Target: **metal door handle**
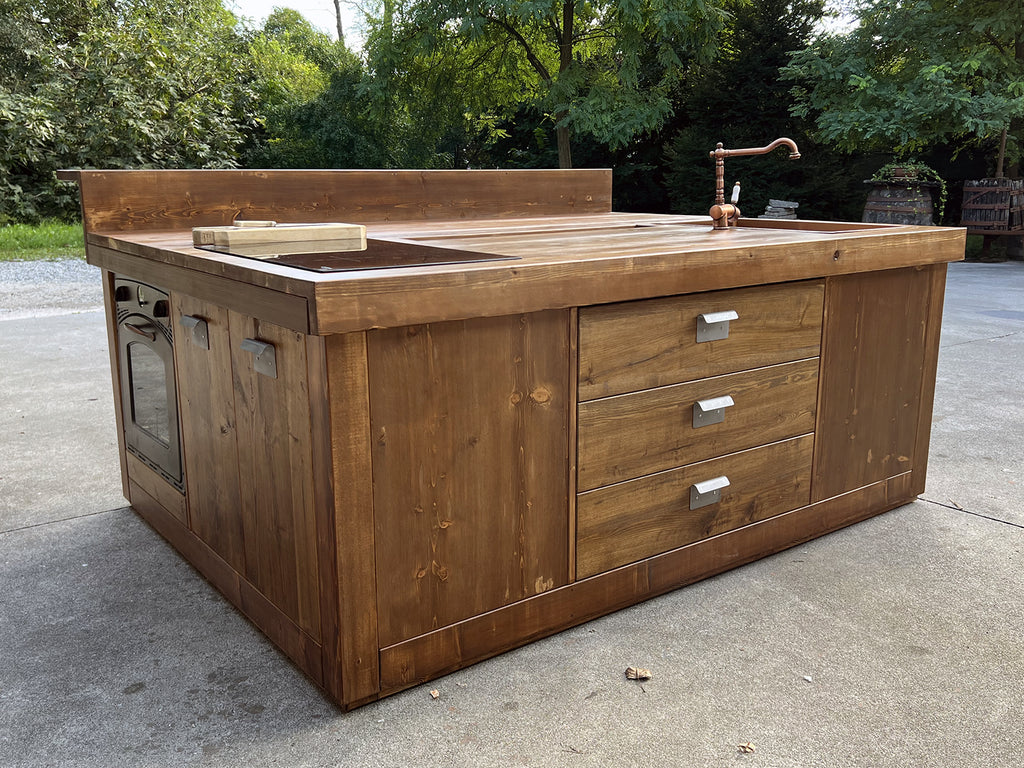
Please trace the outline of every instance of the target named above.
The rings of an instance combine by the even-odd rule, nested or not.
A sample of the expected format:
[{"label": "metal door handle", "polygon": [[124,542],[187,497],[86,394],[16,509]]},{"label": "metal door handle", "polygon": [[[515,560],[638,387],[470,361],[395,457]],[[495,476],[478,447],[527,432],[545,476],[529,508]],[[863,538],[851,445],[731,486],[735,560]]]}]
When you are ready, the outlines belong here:
[{"label": "metal door handle", "polygon": [[255,372],[277,379],[276,352],[273,344],[259,341],[255,339],[246,338],[242,341],[240,346],[242,350],[250,352],[254,355],[254,360],[253,364]]},{"label": "metal door handle", "polygon": [[[156,334],[155,330],[151,331],[142,326],[130,322],[126,322],[122,325],[128,330],[136,334],[144,337],[152,341],[156,341]],[[146,324],[151,328],[152,328],[152,325]]]},{"label": "metal door handle", "polygon": [[727,395],[719,397],[700,400],[694,404],[692,423],[694,428],[724,422],[725,408],[735,406],[732,396]]},{"label": "metal door handle", "polygon": [[711,479],[693,484],[690,489],[690,510],[695,510],[721,501],[721,491],[730,486],[730,482],[727,476],[720,476]]},{"label": "metal door handle", "polygon": [[696,341],[700,343],[729,338],[729,321],[739,319],[738,312],[731,310],[699,314],[697,318]]},{"label": "metal door handle", "polygon": [[179,322],[188,332],[189,337],[194,345],[202,349],[209,350],[208,322],[200,318],[188,315],[184,315],[180,318]]}]

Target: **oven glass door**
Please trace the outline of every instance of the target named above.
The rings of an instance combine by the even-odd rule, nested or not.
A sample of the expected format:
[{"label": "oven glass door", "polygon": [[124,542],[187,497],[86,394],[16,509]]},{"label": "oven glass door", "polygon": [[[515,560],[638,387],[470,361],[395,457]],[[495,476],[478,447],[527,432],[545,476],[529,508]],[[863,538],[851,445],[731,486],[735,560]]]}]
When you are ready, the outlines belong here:
[{"label": "oven glass door", "polygon": [[151,347],[144,343],[130,342],[127,348],[129,385],[131,393],[131,417],[135,426],[166,447],[170,447],[171,426],[169,420],[168,395],[166,384],[168,374],[163,360]]},{"label": "oven glass door", "polygon": [[122,408],[124,416],[126,442],[129,450],[159,472],[176,487],[182,489],[182,475],[173,353],[173,345],[166,329],[155,319],[139,313],[121,317],[118,328],[122,375]]}]

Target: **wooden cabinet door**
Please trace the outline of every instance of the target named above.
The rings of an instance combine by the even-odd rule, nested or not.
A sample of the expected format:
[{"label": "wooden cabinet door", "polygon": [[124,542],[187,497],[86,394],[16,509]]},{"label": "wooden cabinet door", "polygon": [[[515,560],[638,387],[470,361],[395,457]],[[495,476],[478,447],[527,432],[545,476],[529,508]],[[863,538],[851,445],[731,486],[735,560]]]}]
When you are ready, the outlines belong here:
[{"label": "wooden cabinet door", "polygon": [[[249,582],[315,640],[321,639],[317,544],[308,378],[305,337],[300,333],[229,311],[235,413],[238,435],[238,468],[245,556],[245,575]],[[254,354],[241,347],[246,339],[274,345],[277,377],[256,371]]]},{"label": "wooden cabinet door", "polygon": [[[175,326],[175,349],[185,465],[189,528],[209,547],[312,638],[320,640],[318,560],[311,454],[310,417],[305,336],[177,293],[172,298]],[[240,347],[246,338],[274,345],[278,375],[274,378],[255,372],[252,354]],[[180,321],[183,316],[205,321],[209,349],[194,343]]]},{"label": "wooden cabinet door", "polygon": [[519,316],[488,318],[375,331],[367,334],[379,633],[381,648],[568,583],[568,541],[570,365],[570,312],[555,311]]},{"label": "wooden cabinet door", "polygon": [[[241,502],[238,475],[238,454],[228,310],[176,292],[172,297],[175,343],[175,354],[190,529],[238,572],[244,572],[245,560]],[[207,349],[195,343],[181,322],[182,317],[200,320],[206,324]]]},{"label": "wooden cabinet door", "polygon": [[826,291],[821,383],[812,492],[814,502],[912,471],[914,494],[923,491],[946,270],[945,264],[829,278]]}]

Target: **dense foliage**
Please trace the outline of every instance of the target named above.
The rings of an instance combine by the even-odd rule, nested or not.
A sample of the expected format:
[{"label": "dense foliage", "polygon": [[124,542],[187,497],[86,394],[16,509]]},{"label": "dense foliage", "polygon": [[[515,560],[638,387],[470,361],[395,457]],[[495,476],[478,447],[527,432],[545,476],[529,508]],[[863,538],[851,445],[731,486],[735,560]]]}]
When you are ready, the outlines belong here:
[{"label": "dense foliage", "polygon": [[216,167],[233,165],[249,129],[257,94],[238,74],[238,60],[245,55],[245,43],[235,32],[236,20],[215,0],[104,2],[97,0],[0,0],[0,59],[6,63],[0,71],[0,220],[11,218],[26,220],[67,211],[74,205],[74,189],[55,181],[54,171],[62,167]]},{"label": "dense foliage", "polygon": [[513,110],[527,105],[543,112],[555,126],[560,167],[572,167],[570,134],[586,135],[616,150],[641,133],[659,128],[673,111],[669,92],[682,78],[690,61],[706,62],[713,54],[726,18],[717,0],[443,0],[401,2],[386,0],[384,13],[376,26],[370,64],[383,80],[408,84],[410,79],[395,78],[395,61],[415,63],[408,75],[429,77],[431,70],[445,72],[451,96],[461,95],[465,109],[480,111],[482,94],[487,106]]},{"label": "dense foliage", "polygon": [[948,175],[953,152],[974,141],[991,153],[997,133],[1009,128],[1009,154],[1019,158],[1024,111],[1024,32],[1020,23],[1024,0],[857,0],[858,25],[842,34],[819,35],[824,0],[384,0],[371,8],[363,50],[357,55],[292,10],[278,9],[257,29],[248,28],[213,0],[0,0],[0,207],[0,223],[76,214],[76,190],[54,179],[58,168],[217,167],[613,167],[617,209],[704,213],[713,196],[714,172],[708,153],[719,140],[729,147],[761,146],[782,135],[799,143],[804,159],[789,163],[785,153],[727,161],[727,183],[742,180],[745,215],[757,215],[770,198],[793,199],[807,218],[859,218],[868,178],[894,152],[914,152]]},{"label": "dense foliage", "polygon": [[858,24],[846,34],[825,36],[795,55],[785,75],[796,79],[794,116],[815,118],[819,138],[850,152],[870,147],[886,150],[900,156],[919,152],[938,142],[950,142],[954,149],[981,142],[992,148],[1004,129],[1008,129],[1010,158],[1020,158],[1021,129],[1024,125],[1024,0],[860,0],[855,7]]}]

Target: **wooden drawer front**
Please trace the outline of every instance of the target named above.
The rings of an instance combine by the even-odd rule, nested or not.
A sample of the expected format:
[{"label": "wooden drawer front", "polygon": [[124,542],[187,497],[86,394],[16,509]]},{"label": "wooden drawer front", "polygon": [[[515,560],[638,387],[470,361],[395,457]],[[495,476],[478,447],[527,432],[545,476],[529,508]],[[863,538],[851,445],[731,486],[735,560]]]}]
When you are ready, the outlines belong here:
[{"label": "wooden drawer front", "polygon": [[[579,311],[579,396],[581,401],[815,356],[819,354],[822,322],[824,282],[816,281],[730,290],[585,308]],[[731,321],[728,339],[697,343],[697,315],[731,310],[738,314],[738,319]]]},{"label": "wooden drawer front", "polygon": [[[698,381],[582,403],[578,412],[578,488],[584,491],[814,431],[818,374],[818,357]],[[697,401],[730,395],[735,404],[724,409],[724,421],[695,428],[693,424],[694,405]]]},{"label": "wooden drawer front", "polygon": [[[799,437],[581,494],[577,506],[577,578],[584,578],[804,506],[809,503],[813,434]],[[692,484],[725,475],[730,485],[722,490],[720,502],[694,510],[689,509]]]}]

